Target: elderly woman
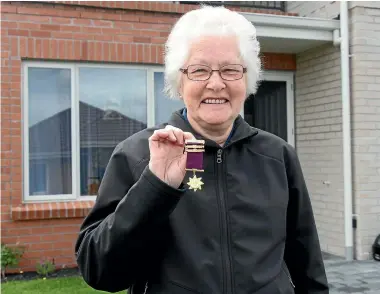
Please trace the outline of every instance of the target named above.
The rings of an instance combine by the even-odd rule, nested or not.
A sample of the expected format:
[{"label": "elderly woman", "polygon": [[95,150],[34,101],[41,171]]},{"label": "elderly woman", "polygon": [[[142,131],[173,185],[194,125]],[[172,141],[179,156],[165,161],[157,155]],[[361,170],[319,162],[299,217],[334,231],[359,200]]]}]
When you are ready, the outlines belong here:
[{"label": "elderly woman", "polygon": [[122,141],[114,151],[101,184],[95,205],[84,221],[75,248],[79,268],[86,282],[95,289],[114,292],[130,288],[132,293],[175,294],[195,293],[214,294],[253,294],[328,293],[328,287],[310,200],[297,156],[293,148],[280,138],[249,126],[239,114],[248,95],[255,93],[260,72],[259,47],[254,26],[241,15],[221,7],[203,7],[183,15],[174,27],[167,41],[165,65],[166,89],[169,96],[183,99],[185,108],[174,113],[167,124],[144,130]]}]

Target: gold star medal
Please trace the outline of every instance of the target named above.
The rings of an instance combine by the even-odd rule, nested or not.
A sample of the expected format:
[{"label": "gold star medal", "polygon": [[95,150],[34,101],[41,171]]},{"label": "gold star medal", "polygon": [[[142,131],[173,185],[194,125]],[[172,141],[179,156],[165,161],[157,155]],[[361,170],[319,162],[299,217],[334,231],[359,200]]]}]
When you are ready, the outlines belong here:
[{"label": "gold star medal", "polygon": [[196,172],[204,172],[203,167],[203,154],[205,150],[204,148],[205,140],[198,140],[192,139],[194,140],[185,140],[185,150],[187,153],[186,171],[193,171],[193,177],[189,178],[188,185],[193,191],[201,190],[203,185],[202,178],[196,176]]}]

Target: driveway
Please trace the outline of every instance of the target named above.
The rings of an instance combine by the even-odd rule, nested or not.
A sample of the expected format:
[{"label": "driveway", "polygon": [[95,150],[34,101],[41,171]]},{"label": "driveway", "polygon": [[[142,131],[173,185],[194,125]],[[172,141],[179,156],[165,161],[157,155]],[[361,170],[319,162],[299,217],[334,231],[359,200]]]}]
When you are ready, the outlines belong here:
[{"label": "driveway", "polygon": [[341,260],[325,260],[325,264],[329,285],[330,283],[330,294],[356,293],[357,294],[380,294],[380,262],[372,260],[364,261],[352,261],[352,262]]}]

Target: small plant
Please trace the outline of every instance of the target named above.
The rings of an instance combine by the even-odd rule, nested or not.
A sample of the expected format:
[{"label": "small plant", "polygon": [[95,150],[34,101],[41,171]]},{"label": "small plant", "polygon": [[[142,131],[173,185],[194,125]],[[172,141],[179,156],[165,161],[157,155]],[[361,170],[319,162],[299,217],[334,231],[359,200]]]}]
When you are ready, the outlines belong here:
[{"label": "small plant", "polygon": [[12,267],[18,265],[20,260],[24,253],[25,249],[24,247],[18,246],[18,242],[15,246],[9,246],[3,243],[1,245],[1,275],[3,279],[6,279],[5,274],[8,267]]},{"label": "small plant", "polygon": [[55,271],[55,269],[54,258],[53,261],[47,260],[43,261],[43,259],[41,262],[37,263],[36,268],[37,273],[45,278],[47,277]]}]

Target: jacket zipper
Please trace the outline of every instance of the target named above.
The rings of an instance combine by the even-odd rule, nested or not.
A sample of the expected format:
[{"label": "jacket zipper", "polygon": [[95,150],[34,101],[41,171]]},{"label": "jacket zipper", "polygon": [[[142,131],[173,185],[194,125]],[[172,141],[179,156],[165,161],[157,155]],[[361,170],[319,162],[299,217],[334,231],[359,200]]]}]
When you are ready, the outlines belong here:
[{"label": "jacket zipper", "polygon": [[285,268],[284,270],[293,288],[295,288],[295,286],[292,279],[290,275],[290,273],[288,273],[288,272]]},{"label": "jacket zipper", "polygon": [[142,294],[146,294],[148,289],[148,282],[145,283],[144,293]]},{"label": "jacket zipper", "polygon": [[217,158],[218,184],[218,193],[220,201],[221,211],[220,219],[221,227],[222,244],[221,244],[224,268],[225,270],[223,271],[225,284],[223,282],[224,286],[223,293],[229,293],[227,294],[233,293],[232,284],[231,264],[230,257],[230,252],[228,234],[229,236],[228,229],[228,225],[227,218],[223,216],[227,215],[226,210],[226,202],[224,193],[223,182],[223,164],[222,166],[223,161],[222,157],[223,151],[222,149],[218,149],[217,154]]}]

